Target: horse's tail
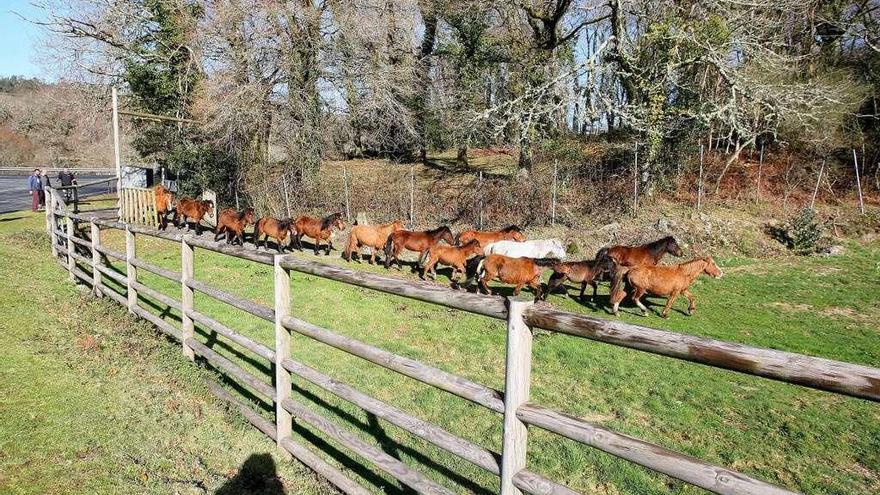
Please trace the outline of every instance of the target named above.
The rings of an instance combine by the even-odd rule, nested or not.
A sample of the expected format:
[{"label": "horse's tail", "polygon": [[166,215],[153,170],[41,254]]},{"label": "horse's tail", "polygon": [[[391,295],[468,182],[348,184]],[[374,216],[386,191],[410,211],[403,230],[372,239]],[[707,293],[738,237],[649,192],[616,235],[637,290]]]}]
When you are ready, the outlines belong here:
[{"label": "horse's tail", "polygon": [[256,248],[259,248],[260,230],[260,221],[254,222],[253,239]]},{"label": "horse's tail", "polygon": [[460,237],[461,235],[461,231],[454,236],[454,246],[459,246],[461,245],[461,241]]},{"label": "horse's tail", "polygon": [[595,260],[599,262],[603,261],[605,259],[609,258],[608,251],[610,250],[606,247],[602,247],[597,253],[595,257]]},{"label": "horse's tail", "polygon": [[486,256],[478,255],[465,261],[465,279],[460,286],[466,288],[472,285],[475,279],[483,269],[483,264]]},{"label": "horse's tail", "polygon": [[391,255],[392,251],[393,241],[393,235],[389,235],[386,240],[384,248],[385,259],[384,260],[384,265],[386,269],[390,268]]},{"label": "horse's tail", "polygon": [[543,267],[552,267],[560,262],[560,260],[556,258],[534,258],[533,261],[536,265]]},{"label": "horse's tail", "polygon": [[612,280],[611,284],[610,293],[612,296],[621,290],[621,284],[624,278],[630,269],[630,267],[622,266],[615,263],[612,272]]}]

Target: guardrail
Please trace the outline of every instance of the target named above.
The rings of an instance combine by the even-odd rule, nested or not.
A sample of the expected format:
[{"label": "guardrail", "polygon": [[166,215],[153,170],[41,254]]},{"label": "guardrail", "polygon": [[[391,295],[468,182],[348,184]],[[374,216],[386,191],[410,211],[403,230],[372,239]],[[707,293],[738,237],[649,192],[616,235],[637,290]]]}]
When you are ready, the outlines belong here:
[{"label": "guardrail", "polygon": [[[529,424],[718,494],[790,494],[794,492],[684,454],[622,434],[605,427],[530,402],[529,390],[532,353],[532,326],[664,356],[873,401],[880,401],[880,369],[854,364],[697,337],[535,306],[530,301],[514,298],[505,299],[455,291],[429,283],[406,280],[308,261],[289,255],[273,255],[184,235],[80,215],[67,211],[54,191],[46,216],[54,253],[66,268],[71,279],[89,283],[97,295],[108,296],[149,321],[182,345],[183,353],[193,361],[196,355],[276,405],[274,424],[215,384],[211,387],[219,397],[232,403],[249,421],[287,451],[347,493],[363,494],[367,490],[291,437],[293,418],[310,426],[419,493],[440,494],[452,493],[449,489],[291,398],[291,376],[307,381],[500,478],[500,494],[574,494],[573,490],[528,469],[526,458]],[[504,392],[316,326],[290,313],[290,274],[292,270],[344,283],[437,304],[506,321],[507,339]],[[289,351],[291,331],[454,395],[499,414],[503,423],[502,452],[495,452],[368,395],[296,360]],[[193,264],[197,247],[274,267],[274,308],[230,294],[193,278]],[[197,311],[193,306],[194,290],[275,324],[275,345],[272,349]],[[274,366],[274,375],[270,381],[251,374],[193,338],[196,324],[218,334]],[[181,243],[181,272],[158,267],[136,257],[135,235],[146,235]],[[182,324],[179,329],[137,305],[139,292],[181,312]],[[180,301],[155,290],[137,280],[141,269],[180,284]],[[101,228],[125,231],[126,253],[115,252],[101,245]],[[126,262],[126,274],[115,273],[102,264],[102,254]],[[102,281],[105,275],[126,286],[125,297],[107,288]],[[89,224],[89,238],[79,237],[77,223]],[[77,247],[91,255],[77,254]]]}]

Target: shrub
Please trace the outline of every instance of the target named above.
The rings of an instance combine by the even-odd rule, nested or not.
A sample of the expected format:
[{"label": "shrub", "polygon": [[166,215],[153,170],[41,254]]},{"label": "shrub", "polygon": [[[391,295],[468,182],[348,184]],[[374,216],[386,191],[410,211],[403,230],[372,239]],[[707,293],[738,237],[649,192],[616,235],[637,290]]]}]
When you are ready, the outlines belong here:
[{"label": "shrub", "polygon": [[773,237],[790,249],[796,253],[803,255],[815,253],[819,248],[819,243],[822,237],[822,228],[818,221],[814,210],[810,208],[804,208],[780,227],[771,227],[770,232]]}]

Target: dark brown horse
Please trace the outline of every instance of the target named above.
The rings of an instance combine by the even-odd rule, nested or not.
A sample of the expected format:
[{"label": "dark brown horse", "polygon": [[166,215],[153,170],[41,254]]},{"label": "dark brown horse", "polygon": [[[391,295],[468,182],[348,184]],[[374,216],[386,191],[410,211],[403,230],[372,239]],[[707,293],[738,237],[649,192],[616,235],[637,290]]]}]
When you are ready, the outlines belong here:
[{"label": "dark brown horse", "polygon": [[253,208],[248,207],[240,212],[232,208],[228,208],[221,211],[218,216],[218,221],[214,239],[216,243],[220,236],[225,234],[227,244],[234,244],[236,240],[243,246],[244,244],[244,231],[246,227],[256,222],[255,212]]},{"label": "dark brown horse", "polygon": [[155,203],[159,225],[159,229],[163,230],[167,228],[167,214],[174,208],[175,202],[175,197],[173,193],[160,184],[154,188],[155,198]]},{"label": "dark brown horse", "polygon": [[672,236],[668,236],[653,242],[638,246],[631,246],[617,245],[600,249],[596,256],[596,260],[601,260],[606,257],[610,258],[616,265],[627,267],[643,265],[654,266],[661,260],[666,253],[679,257],[683,255],[682,251],[676,240]]},{"label": "dark brown horse", "polygon": [[437,244],[428,250],[427,259],[420,278],[424,279],[427,273],[431,272],[433,278],[437,278],[434,269],[437,263],[452,267],[451,281],[455,284],[456,280],[456,272],[460,272],[465,275],[465,265],[467,260],[476,255],[483,255],[483,250],[479,242],[475,239],[471,239],[469,242],[461,246],[446,246],[441,244]]},{"label": "dark brown horse", "polygon": [[[670,266],[649,266],[645,265],[626,268],[622,269],[623,274],[632,290],[631,298],[642,311],[642,316],[647,316],[648,310],[639,300],[647,293],[656,296],[667,297],[667,301],[661,314],[663,318],[667,318],[671,307],[677,297],[682,293],[689,301],[688,315],[692,315],[696,311],[695,298],[688,289],[699,275],[704,274],[717,278],[722,277],[722,272],[711,257],[705,257],[692,260],[681,264]],[[625,296],[624,290],[612,294],[612,301],[614,315],[618,314],[619,304]]]},{"label": "dark brown horse", "polygon": [[181,226],[180,221],[186,226],[186,231],[190,228],[187,220],[192,219],[195,223],[196,234],[200,236],[201,230],[201,221],[206,214],[210,214],[214,209],[214,203],[210,200],[197,200],[190,198],[181,198],[174,213],[174,223],[177,227]]},{"label": "dark brown horse", "polygon": [[331,236],[333,229],[343,230],[345,226],[341,213],[334,213],[323,218],[319,219],[307,216],[301,216],[294,221],[294,228],[295,232],[293,239],[297,248],[302,252],[303,248],[301,240],[304,235],[313,239],[314,254],[318,255],[321,242],[326,240],[327,244],[325,254],[329,255],[332,248],[332,243]]},{"label": "dark brown horse", "polygon": [[398,257],[404,249],[417,252],[419,253],[419,264],[423,259],[427,251],[439,242],[444,241],[450,245],[454,245],[454,239],[451,230],[448,226],[442,226],[433,230],[427,231],[419,231],[399,230],[389,235],[386,241],[384,250],[385,254],[384,266],[389,269],[392,262],[397,262],[398,268],[401,268],[401,263]]},{"label": "dark brown horse", "polygon": [[551,266],[553,273],[549,279],[548,286],[543,298],[546,299],[547,293],[551,293],[566,281],[577,283],[581,284],[579,299],[583,300],[586,287],[589,283],[593,289],[591,300],[595,300],[597,294],[598,282],[613,271],[614,267],[613,261],[607,257],[603,257],[602,259],[573,262],[557,262]]},{"label": "dark brown horse", "polygon": [[520,242],[526,241],[526,237],[518,226],[512,225],[503,229],[495,231],[487,231],[467,230],[460,233],[456,236],[456,245],[463,245],[472,240],[477,240],[482,247],[495,242],[503,240],[510,240]]},{"label": "dark brown horse", "polygon": [[[280,220],[267,216],[262,218],[255,224],[254,235],[254,243],[258,250],[260,247],[261,237],[265,235],[266,239],[263,242],[264,247],[267,247],[267,242],[270,237],[276,241],[276,249],[281,253],[292,246],[293,241],[293,237],[296,233],[294,228],[292,219],[284,219]],[[283,242],[289,235],[291,238],[287,246],[283,246]]]}]

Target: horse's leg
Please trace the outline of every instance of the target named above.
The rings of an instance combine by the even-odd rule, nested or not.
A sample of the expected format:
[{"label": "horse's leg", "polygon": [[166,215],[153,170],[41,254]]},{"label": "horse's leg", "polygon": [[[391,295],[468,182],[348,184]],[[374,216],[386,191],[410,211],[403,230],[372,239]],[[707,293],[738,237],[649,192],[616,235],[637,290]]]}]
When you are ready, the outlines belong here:
[{"label": "horse's leg", "polygon": [[646,291],[640,288],[636,288],[634,292],[632,297],[637,306],[642,310],[642,316],[648,316],[648,311],[647,307],[643,305],[640,299],[644,295]]},{"label": "horse's leg", "polygon": [[327,246],[325,252],[326,255],[329,256],[331,251],[332,251],[332,236],[329,236],[327,239]]},{"label": "horse's leg", "polygon": [[397,263],[398,269],[398,270],[402,270],[402,264],[399,258],[400,253],[403,249],[403,245],[401,243],[400,245],[396,244],[393,247],[393,249],[392,253],[393,257],[392,261]]},{"label": "horse's leg", "polygon": [[588,283],[589,282],[583,281],[581,284],[581,286],[579,298],[582,302],[584,299],[584,295],[586,287]]},{"label": "horse's leg", "polygon": [[371,247],[371,254],[369,262],[371,264],[376,264],[377,260],[376,261],[378,249],[374,247]]},{"label": "horse's leg", "polygon": [[540,281],[540,275],[533,279],[527,284],[535,291],[535,297],[534,302],[537,302],[542,299],[542,285]]},{"label": "horse's leg", "polygon": [[693,315],[696,311],[695,298],[689,289],[685,289],[681,292],[685,295],[689,302],[688,315]]},{"label": "horse's leg", "polygon": [[612,311],[614,315],[619,315],[619,306],[620,302],[625,298],[626,292],[622,290],[617,290],[619,291],[613,292],[610,296],[610,301],[612,304]]},{"label": "horse's leg", "polygon": [[596,297],[597,297],[598,285],[598,281],[594,278],[591,282],[592,287],[593,289],[593,293],[591,297],[591,301],[595,301]]},{"label": "horse's leg", "polygon": [[524,283],[519,283],[521,284],[516,285],[514,289],[513,294],[514,296],[518,296],[521,290],[526,284]]},{"label": "horse's leg", "polygon": [[315,237],[313,247],[314,255],[317,256],[319,255],[319,251],[320,241],[321,243],[320,237]]},{"label": "horse's leg", "polygon": [[661,315],[664,318],[668,318],[668,314],[671,308],[678,296],[680,292],[673,292],[667,299],[667,301]]}]

